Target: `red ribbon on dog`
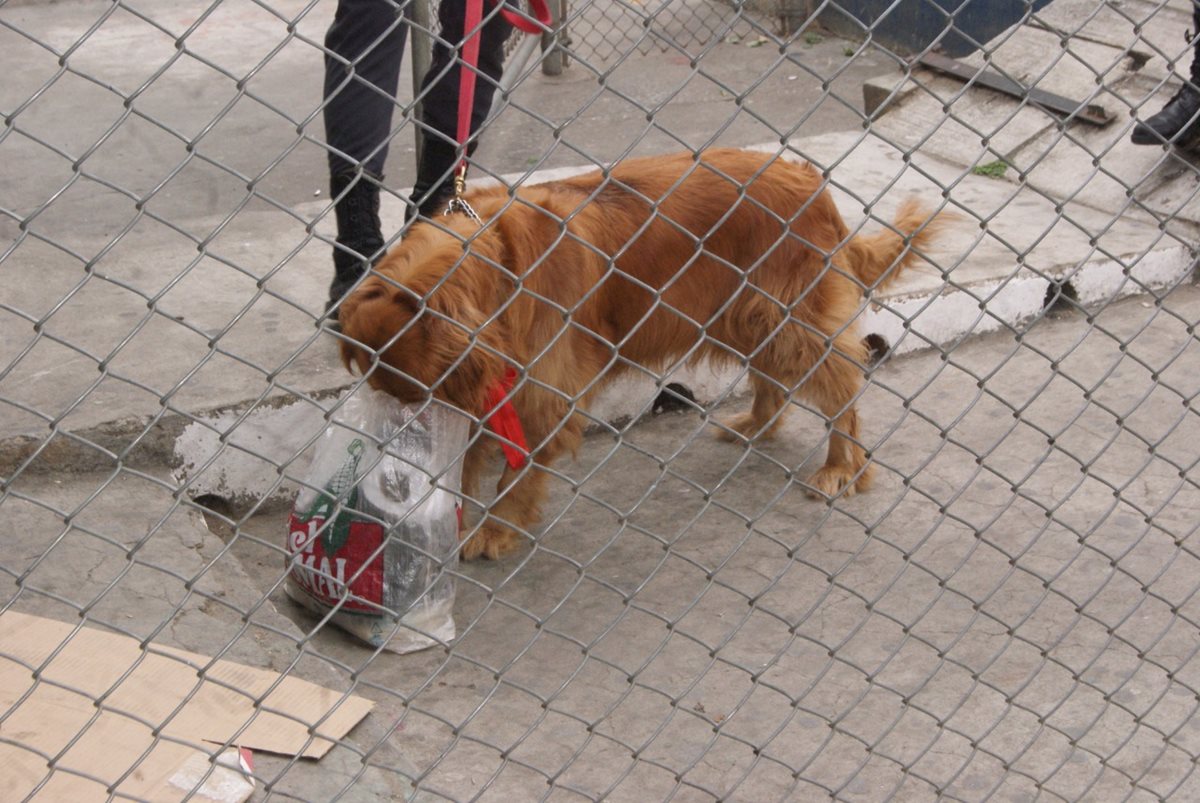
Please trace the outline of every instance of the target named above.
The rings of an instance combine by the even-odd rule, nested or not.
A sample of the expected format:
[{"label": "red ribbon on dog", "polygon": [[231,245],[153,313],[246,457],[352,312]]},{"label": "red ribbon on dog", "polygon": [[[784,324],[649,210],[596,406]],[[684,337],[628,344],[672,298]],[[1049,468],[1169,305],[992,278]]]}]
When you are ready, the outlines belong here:
[{"label": "red ribbon on dog", "polygon": [[529,449],[522,426],[512,401],[511,392],[518,376],[514,367],[508,365],[503,379],[495,384],[489,389],[486,402],[488,409],[486,416],[489,428],[501,439],[501,446],[508,464],[514,470],[522,468],[525,464]]}]

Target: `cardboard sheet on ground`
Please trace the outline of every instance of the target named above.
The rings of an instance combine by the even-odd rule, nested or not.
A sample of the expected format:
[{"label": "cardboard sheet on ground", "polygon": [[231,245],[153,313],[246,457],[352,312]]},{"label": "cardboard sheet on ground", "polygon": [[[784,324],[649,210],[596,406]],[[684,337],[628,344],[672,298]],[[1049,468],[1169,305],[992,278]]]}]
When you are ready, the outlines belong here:
[{"label": "cardboard sheet on ground", "polygon": [[[118,793],[148,800],[179,800],[189,794],[211,766],[210,757],[226,741],[255,750],[318,759],[364,717],[374,703],[276,673],[158,645],[143,650],[136,639],[9,611],[0,615],[0,768],[0,800],[22,800],[48,777],[48,758],[62,754],[37,799],[82,801],[109,798],[105,788],[116,783]],[[193,795],[194,801],[244,799]]]}]

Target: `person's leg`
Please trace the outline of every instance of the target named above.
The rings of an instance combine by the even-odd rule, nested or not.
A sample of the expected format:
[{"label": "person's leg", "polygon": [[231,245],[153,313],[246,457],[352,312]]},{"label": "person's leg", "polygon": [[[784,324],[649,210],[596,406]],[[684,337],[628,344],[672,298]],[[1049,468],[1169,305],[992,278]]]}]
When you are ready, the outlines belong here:
[{"label": "person's leg", "polygon": [[339,0],[333,21],[325,38],[324,118],[329,155],[331,197],[334,201],[337,233],[334,257],[335,271],[327,307],[333,307],[364,274],[385,246],[379,216],[379,197],[408,26],[405,9],[409,0]]},{"label": "person's leg", "polygon": [[[423,81],[421,122],[424,135],[422,155],[407,215],[410,219],[418,212],[426,218],[435,214],[453,194],[453,172],[459,161],[457,131],[461,60],[457,48],[463,38],[465,7],[463,0],[446,0],[438,5],[440,32],[434,40],[431,66]],[[472,112],[471,132],[477,132],[489,113],[494,95],[504,67],[504,46],[513,28],[498,12],[496,4],[486,3],[480,46],[478,69]],[[473,151],[476,143],[472,142],[468,151]]]},{"label": "person's leg", "polygon": [[1193,52],[1188,78],[1182,87],[1158,113],[1135,125],[1131,138],[1132,143],[1150,145],[1171,142],[1181,145],[1190,145],[1200,139],[1200,0],[1193,0],[1193,25],[1189,37]]}]

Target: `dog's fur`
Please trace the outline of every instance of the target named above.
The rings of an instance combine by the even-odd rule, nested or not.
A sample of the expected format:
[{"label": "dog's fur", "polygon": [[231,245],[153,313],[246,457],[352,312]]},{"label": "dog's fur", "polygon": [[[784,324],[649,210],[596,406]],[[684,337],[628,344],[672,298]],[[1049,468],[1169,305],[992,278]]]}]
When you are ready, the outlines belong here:
[{"label": "dog's fur", "polygon": [[[872,474],[859,439],[857,400],[867,351],[853,325],[865,292],[894,277],[932,239],[938,222],[913,202],[903,204],[890,230],[851,236],[816,169],[760,153],[711,149],[697,161],[691,154],[626,161],[611,171],[520,189],[514,199],[504,187],[472,192],[467,199],[486,223],[483,229],[462,214],[415,226],[340,308],[344,360],[369,376],[370,384],[408,402],[422,401],[430,393],[478,417],[488,413],[487,393],[513,365],[522,375],[513,399],[535,461],[519,472],[506,467],[490,518],[463,547],[463,556],[497,558],[519,546],[518,531],[537,523],[546,491],[546,466],[579,446],[585,421],[578,413],[615,377],[635,366],[655,371],[686,358],[750,365],[754,397],[751,409],[726,421],[721,435],[731,440],[767,438],[779,428],[790,395],[799,392],[832,422],[826,462],[808,481],[813,489],[828,496],[866,490]],[[482,461],[496,450],[494,440],[482,436],[468,454],[464,468],[464,492],[475,497]]]}]

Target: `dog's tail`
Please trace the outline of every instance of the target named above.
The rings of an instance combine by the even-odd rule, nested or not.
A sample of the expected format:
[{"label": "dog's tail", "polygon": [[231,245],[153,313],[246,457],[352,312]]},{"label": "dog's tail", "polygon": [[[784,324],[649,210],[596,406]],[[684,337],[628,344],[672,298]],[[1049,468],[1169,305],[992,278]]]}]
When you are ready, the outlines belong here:
[{"label": "dog's tail", "polygon": [[901,204],[891,225],[876,233],[855,235],[842,249],[859,281],[869,288],[877,289],[887,286],[924,253],[951,220],[951,215],[945,213],[933,214],[916,199],[908,199]]}]

